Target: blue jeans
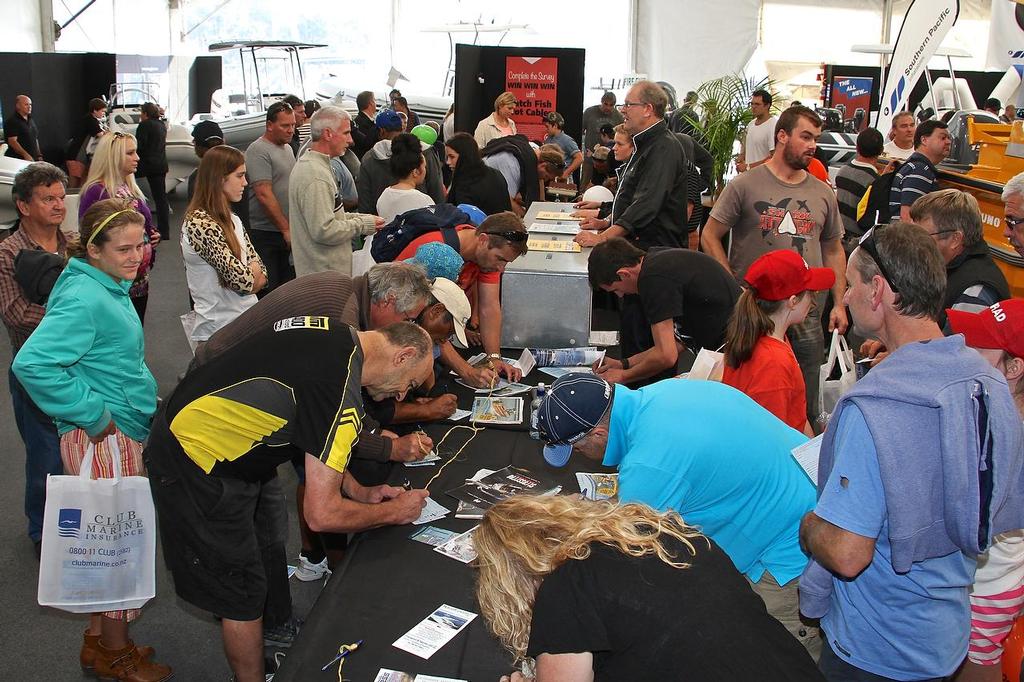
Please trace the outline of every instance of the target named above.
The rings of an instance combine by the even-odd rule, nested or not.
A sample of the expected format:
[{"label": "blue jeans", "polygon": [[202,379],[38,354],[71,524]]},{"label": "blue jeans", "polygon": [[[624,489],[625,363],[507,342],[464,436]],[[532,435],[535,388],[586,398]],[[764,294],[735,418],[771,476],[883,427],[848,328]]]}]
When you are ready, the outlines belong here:
[{"label": "blue jeans", "polygon": [[28,535],[35,542],[41,539],[46,489],[46,479],[49,474],[63,474],[63,466],[60,454],[59,439],[53,420],[44,414],[32,401],[9,368],[9,386],[17,427],[24,443],[26,452],[25,473],[25,497],[24,508],[28,521]]}]

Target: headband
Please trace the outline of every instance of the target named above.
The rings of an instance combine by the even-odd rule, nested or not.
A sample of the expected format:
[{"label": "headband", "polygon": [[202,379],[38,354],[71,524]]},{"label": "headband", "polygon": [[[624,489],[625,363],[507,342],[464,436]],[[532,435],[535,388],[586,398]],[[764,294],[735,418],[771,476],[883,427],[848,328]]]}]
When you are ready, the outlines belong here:
[{"label": "headband", "polygon": [[134,209],[123,209],[113,213],[107,217],[95,228],[86,242],[86,246],[90,245],[96,237],[111,220],[118,216],[118,215],[132,211]]}]

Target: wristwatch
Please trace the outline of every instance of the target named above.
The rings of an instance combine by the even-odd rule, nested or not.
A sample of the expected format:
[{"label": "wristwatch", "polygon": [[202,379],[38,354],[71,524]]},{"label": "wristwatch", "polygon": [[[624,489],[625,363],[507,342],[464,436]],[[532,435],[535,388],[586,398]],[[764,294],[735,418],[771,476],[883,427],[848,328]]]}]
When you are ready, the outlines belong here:
[{"label": "wristwatch", "polygon": [[501,359],[501,355],[498,353],[491,353],[486,356],[490,359]]},{"label": "wristwatch", "polygon": [[630,364],[628,356],[621,359],[622,369],[626,370],[630,369]]}]

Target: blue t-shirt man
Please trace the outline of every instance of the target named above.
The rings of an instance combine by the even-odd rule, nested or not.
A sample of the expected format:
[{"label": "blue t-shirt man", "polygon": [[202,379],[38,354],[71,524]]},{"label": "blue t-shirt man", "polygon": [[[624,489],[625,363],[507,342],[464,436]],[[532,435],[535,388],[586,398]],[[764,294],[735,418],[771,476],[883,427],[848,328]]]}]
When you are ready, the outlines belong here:
[{"label": "blue t-shirt man", "polygon": [[621,502],[641,502],[661,511],[673,508],[687,524],[698,527],[724,550],[740,572],[756,584],[767,571],[780,586],[798,578],[809,560],[799,546],[798,530],[801,517],[815,507],[815,487],[792,456],[791,450],[807,440],[741,392],[721,383],[668,379],[634,391],[616,384],[604,465],[619,467],[619,495]]},{"label": "blue t-shirt man", "polygon": [[562,131],[561,130],[544,138],[544,144],[555,144],[559,146],[565,154],[566,167],[572,162],[574,155],[582,152],[574,139]]},{"label": "blue t-shirt man", "polygon": [[[960,664],[967,652],[970,621],[968,589],[973,582],[976,562],[961,552],[914,563],[908,573],[897,574],[892,567],[885,498],[874,441],[861,412],[852,403],[841,412],[835,439],[835,461],[814,514],[851,533],[875,539],[874,555],[868,567],[852,581],[833,577],[831,605],[821,622],[827,644],[838,658],[855,667],[894,680],[917,680],[946,677]],[[828,656],[823,653],[823,671]]]}]

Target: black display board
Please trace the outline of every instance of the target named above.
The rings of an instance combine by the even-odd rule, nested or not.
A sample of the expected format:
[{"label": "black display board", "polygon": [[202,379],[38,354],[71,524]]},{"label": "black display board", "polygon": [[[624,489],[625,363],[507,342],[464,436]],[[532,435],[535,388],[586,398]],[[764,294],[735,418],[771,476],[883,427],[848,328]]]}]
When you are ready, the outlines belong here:
[{"label": "black display board", "polygon": [[87,113],[88,99],[107,95],[109,87],[116,79],[116,58],[114,54],[94,53],[0,53],[0,101],[4,118],[13,114],[15,99],[20,94],[28,95],[33,101],[33,118],[39,130],[41,152],[46,160],[59,165],[63,164],[65,143],[76,133]]},{"label": "black display board", "polygon": [[508,57],[557,57],[556,109],[565,119],[564,132],[577,141],[581,140],[584,78],[585,50],[573,48],[482,46],[458,44],[456,48],[455,109],[455,126],[457,131],[473,133],[479,121],[494,112],[493,104],[496,97],[506,90],[506,61]]},{"label": "black display board", "polygon": [[197,56],[189,70],[189,118],[198,113],[211,111],[211,99],[214,92],[222,87],[222,56]]}]

